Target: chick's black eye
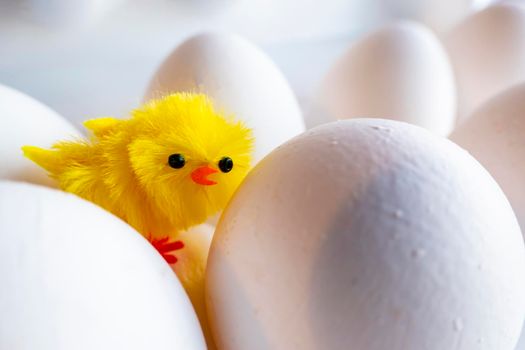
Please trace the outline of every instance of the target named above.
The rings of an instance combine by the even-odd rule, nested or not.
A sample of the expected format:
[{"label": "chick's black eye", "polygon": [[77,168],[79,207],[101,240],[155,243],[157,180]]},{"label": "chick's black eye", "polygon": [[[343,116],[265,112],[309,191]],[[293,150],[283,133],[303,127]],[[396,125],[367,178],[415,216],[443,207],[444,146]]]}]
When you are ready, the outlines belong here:
[{"label": "chick's black eye", "polygon": [[185,160],[182,154],[173,154],[169,156],[168,161],[169,166],[173,168],[178,169],[182,168],[185,164]]},{"label": "chick's black eye", "polygon": [[227,157],[223,157],[219,162],[218,164],[219,168],[222,172],[227,173],[231,171],[233,167],[233,161],[231,158]]}]

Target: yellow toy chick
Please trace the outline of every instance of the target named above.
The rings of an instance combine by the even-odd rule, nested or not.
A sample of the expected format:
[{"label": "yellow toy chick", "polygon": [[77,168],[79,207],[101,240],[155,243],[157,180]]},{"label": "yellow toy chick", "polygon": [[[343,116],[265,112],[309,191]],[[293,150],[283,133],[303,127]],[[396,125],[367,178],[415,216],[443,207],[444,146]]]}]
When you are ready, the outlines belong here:
[{"label": "yellow toy chick", "polygon": [[169,252],[183,247],[182,242],[171,242],[178,232],[201,223],[223,208],[249,169],[253,142],[251,130],[240,123],[227,119],[215,111],[209,99],[203,94],[177,93],[148,103],[132,112],[132,118],[124,120],[108,118],[88,120],[83,125],[93,133],[89,139],[83,140],[58,142],[49,150],[31,146],[23,147],[24,155],[47,170],[50,176],[58,181],[59,187],[97,204],[126,221],[143,235],[150,240],[169,263],[175,263],[177,258]]}]

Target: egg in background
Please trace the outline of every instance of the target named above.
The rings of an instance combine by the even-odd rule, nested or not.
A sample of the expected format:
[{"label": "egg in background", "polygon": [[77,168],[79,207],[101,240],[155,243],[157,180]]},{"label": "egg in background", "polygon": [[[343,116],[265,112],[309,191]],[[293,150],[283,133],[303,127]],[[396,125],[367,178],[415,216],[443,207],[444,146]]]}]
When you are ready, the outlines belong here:
[{"label": "egg in background", "polygon": [[510,202],[520,223],[523,232],[525,232],[525,83],[509,89],[486,102],[476,111],[450,135],[450,139],[471,153],[492,175],[504,191]]},{"label": "egg in background", "polygon": [[0,298],[0,349],[40,349],[44,350],[95,349],[122,349],[145,350],[177,349],[206,350],[204,339],[192,306],[183,288],[167,264],[145,239],[124,222],[95,205],[70,194],[34,185],[4,181],[0,183]]},{"label": "egg in background", "polygon": [[458,123],[461,124],[478,107],[490,98],[512,86],[525,81],[525,5],[517,3],[507,3],[495,4],[467,18],[449,32],[444,38],[456,75],[458,90]]},{"label": "egg in background", "polygon": [[275,65],[265,54],[252,44],[238,36],[226,34],[208,33],[191,37],[176,48],[165,60],[155,74],[146,92],[145,100],[180,91],[202,92],[210,96],[216,108],[228,115],[233,115],[236,119],[244,121],[254,131],[255,143],[254,157],[256,162],[283,142],[304,131],[304,123],[296,98],[284,77]]},{"label": "egg in background", "polygon": [[27,95],[6,86],[0,84],[0,158],[2,165],[0,169],[0,179],[24,181],[53,187],[57,186],[47,175],[45,171],[24,157],[20,147],[30,144],[45,147],[49,147],[58,140],[77,137],[81,134],[67,121],[48,107]]},{"label": "egg in background", "polygon": [[[450,139],[471,153],[491,174],[502,188],[509,200],[520,224],[523,233],[525,230],[525,136],[525,83],[508,89],[485,102],[450,135]],[[525,332],[523,330],[519,343],[515,350],[525,350]]]},{"label": "egg in background", "polygon": [[525,251],[519,225],[504,194],[486,170],[466,152],[451,142],[410,124],[378,119],[359,119],[335,122],[314,128],[283,145],[262,160],[248,176],[226,208],[217,227],[208,258],[206,300],[214,337],[219,349],[300,349],[304,350],[353,348],[371,350],[458,350],[485,349],[514,350],[525,314]]},{"label": "egg in background", "polygon": [[328,71],[313,99],[313,104],[308,118],[310,127],[332,120],[360,117],[388,118],[421,126],[439,135],[447,135],[454,125],[456,104],[453,72],[444,49],[434,34],[427,28],[414,22],[398,22],[383,28],[364,37],[349,48]]}]

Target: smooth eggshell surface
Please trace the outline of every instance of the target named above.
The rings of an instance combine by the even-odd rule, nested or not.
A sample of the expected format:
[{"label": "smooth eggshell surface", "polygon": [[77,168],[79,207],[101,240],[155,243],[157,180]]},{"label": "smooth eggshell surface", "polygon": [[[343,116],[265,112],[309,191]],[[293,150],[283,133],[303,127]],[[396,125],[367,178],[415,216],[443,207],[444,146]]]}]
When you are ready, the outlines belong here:
[{"label": "smooth eggshell surface", "polygon": [[447,135],[455,123],[455,88],[452,69],[445,52],[435,35],[423,26],[412,22],[397,22],[365,37],[352,46],[348,50],[333,66],[322,81],[317,98],[314,102],[313,113],[319,116],[326,116],[332,120],[361,117],[387,118],[407,122],[424,127],[431,131],[441,135]]},{"label": "smooth eggshell surface", "polygon": [[45,171],[23,156],[21,145],[34,145],[47,148],[57,141],[78,136],[79,132],[67,121],[46,106],[30,97],[16,90],[0,85],[0,159],[3,163],[0,167],[0,179],[24,181],[50,186],[54,186],[52,181],[48,177]]},{"label": "smooth eggshell surface", "polygon": [[259,49],[247,41],[237,36],[224,34],[202,34],[190,38],[175,49],[166,59],[154,76],[146,93],[146,100],[172,92],[183,91],[193,91],[207,93],[212,99],[216,107],[227,115],[232,115],[236,118],[243,121],[254,130],[255,142],[255,160],[257,161],[283,142],[304,131],[304,124],[298,104],[292,91],[282,74],[271,60]]},{"label": "smooth eggshell surface", "polygon": [[514,210],[523,231],[525,232],[525,84],[521,84],[506,91],[490,100],[482,106],[450,135],[450,139],[471,153],[492,175],[506,194]]},{"label": "smooth eggshell surface", "polygon": [[0,349],[40,349],[44,350],[95,349],[157,349],[177,349],[200,350],[206,348],[198,320],[182,287],[170,268],[146,240],[125,223],[98,207],[73,195],[34,185],[11,182],[0,182],[0,311]]},{"label": "smooth eggshell surface", "polygon": [[462,123],[476,108],[495,95],[518,83],[525,81],[525,8],[524,4],[504,3],[491,6],[484,10],[469,17],[449,32],[445,38],[445,42],[456,74],[458,90],[458,123]]},{"label": "smooth eggshell surface", "polygon": [[254,168],[231,201],[218,224],[208,259],[207,282],[207,303],[214,336],[219,349],[286,349],[435,350],[453,349],[457,350],[486,349],[512,350],[518,338],[525,312],[525,251],[518,223],[506,198],[491,176],[466,152],[447,140],[405,123],[375,119],[361,119],[331,123],[310,130],[274,151]]}]

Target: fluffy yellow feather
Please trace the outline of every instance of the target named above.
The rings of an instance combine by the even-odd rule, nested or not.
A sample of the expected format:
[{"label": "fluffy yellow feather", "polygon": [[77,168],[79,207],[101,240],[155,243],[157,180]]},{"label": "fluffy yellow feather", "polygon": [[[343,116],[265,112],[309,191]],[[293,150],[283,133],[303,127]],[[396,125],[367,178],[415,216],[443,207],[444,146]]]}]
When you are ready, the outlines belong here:
[{"label": "fluffy yellow feather", "polygon": [[[192,226],[202,223],[210,216],[222,209],[249,170],[253,145],[252,131],[241,123],[225,117],[215,111],[208,98],[201,94],[178,93],[150,102],[133,112],[130,119],[101,118],[86,121],[84,125],[91,131],[90,139],[58,142],[49,150],[31,146],[23,146],[24,155],[46,169],[51,177],[57,180],[61,188],[97,204],[123,219],[152,242],[168,263],[173,264],[178,260],[171,252],[184,247],[183,241],[172,241],[183,231]],[[208,245],[196,244],[198,237],[186,237],[181,239],[189,243],[187,249],[181,253],[183,261],[181,265],[174,268],[195,307],[210,349],[215,349],[208,326],[204,303],[204,276]]]},{"label": "fluffy yellow feather", "polygon": [[24,155],[46,169],[51,177],[57,180],[60,187],[64,190],[96,203],[124,220],[149,239],[156,240],[173,236],[178,232],[203,222],[209,217],[223,208],[249,169],[253,145],[252,132],[241,123],[225,117],[215,111],[209,99],[203,94],[176,93],[148,103],[133,111],[130,119],[101,118],[86,121],[84,125],[92,132],[91,138],[84,140],[58,142],[49,150],[28,146],[23,147]]},{"label": "fluffy yellow feather", "polygon": [[[58,142],[49,150],[31,146],[23,147],[24,155],[46,169],[51,177],[57,180],[61,188],[99,205],[126,221],[149,240],[171,265],[178,259],[171,253],[185,246],[182,241],[174,241],[183,230],[201,223],[223,208],[249,170],[253,145],[252,131],[240,123],[224,117],[215,111],[208,98],[201,94],[177,93],[150,102],[133,112],[130,119],[101,118],[85,121],[84,126],[92,132],[90,139]],[[198,237],[186,237],[181,237],[189,245],[182,253],[183,264],[174,268],[195,307],[210,349],[214,348],[209,329],[204,304],[204,275],[208,245],[199,243]]]}]

